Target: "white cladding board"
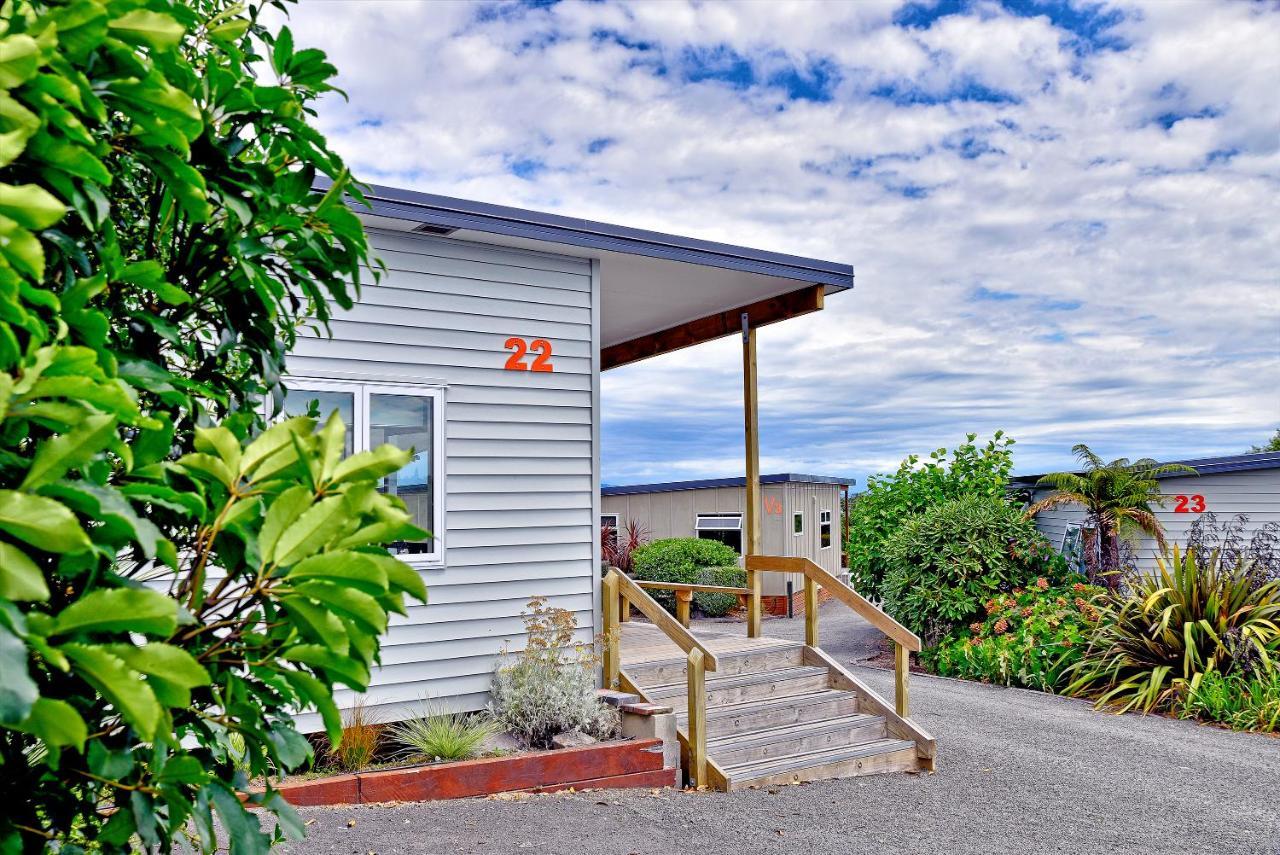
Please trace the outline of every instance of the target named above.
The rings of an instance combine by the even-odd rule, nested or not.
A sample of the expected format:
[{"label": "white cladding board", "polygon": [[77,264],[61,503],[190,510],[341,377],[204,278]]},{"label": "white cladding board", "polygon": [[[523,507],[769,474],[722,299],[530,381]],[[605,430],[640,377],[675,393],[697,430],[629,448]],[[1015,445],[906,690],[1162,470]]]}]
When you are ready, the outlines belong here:
[{"label": "white cladding board", "polygon": [[[595,513],[599,486],[596,415],[598,394],[598,285],[591,260],[401,233],[370,231],[372,245],[388,269],[376,285],[365,285],[358,304],[335,319],[331,336],[301,339],[287,361],[289,373],[296,377],[445,384],[445,564],[421,570],[429,592],[429,604],[411,606],[409,618],[393,617],[367,699],[386,720],[414,712],[426,701],[463,710],[483,707],[496,658],[505,645],[516,651],[525,645],[521,615],[531,597],[541,595],[576,614],[581,642],[593,638],[598,554]],[[508,337],[550,340],[552,372],[505,370]],[[338,700],[345,707],[352,695],[343,693]]]},{"label": "white cladding board", "polygon": [[[1161,479],[1160,486],[1166,498],[1163,507],[1157,507],[1156,512],[1170,544],[1185,544],[1188,531],[1193,523],[1204,514],[1213,513],[1219,525],[1233,521],[1241,513],[1248,518],[1243,528],[1247,538],[1268,522],[1280,523],[1280,469],[1258,469],[1223,473]],[[1065,506],[1037,515],[1037,526],[1055,548],[1060,548],[1068,523],[1080,523],[1084,517],[1083,511],[1073,506]],[[1148,572],[1155,571],[1158,548],[1153,539],[1144,537],[1134,543],[1139,567]],[[1193,512],[1198,502],[1179,502],[1180,495],[1190,498],[1201,496],[1204,501],[1204,513]],[[1052,489],[1038,489],[1034,497],[1037,501],[1052,494]],[[1178,511],[1179,505],[1187,509],[1182,512]]]}]

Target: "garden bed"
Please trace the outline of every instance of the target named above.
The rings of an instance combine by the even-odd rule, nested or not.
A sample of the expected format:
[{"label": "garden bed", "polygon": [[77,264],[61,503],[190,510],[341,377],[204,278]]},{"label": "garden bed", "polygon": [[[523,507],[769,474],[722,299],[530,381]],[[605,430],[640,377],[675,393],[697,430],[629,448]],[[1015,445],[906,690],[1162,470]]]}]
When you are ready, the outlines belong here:
[{"label": "garden bed", "polygon": [[676,787],[678,769],[664,768],[662,739],[615,740],[579,747],[337,775],[281,784],[278,789],[287,801],[294,806],[342,805],[383,802],[410,802],[475,797],[507,792],[550,792],[569,789],[638,788]]}]

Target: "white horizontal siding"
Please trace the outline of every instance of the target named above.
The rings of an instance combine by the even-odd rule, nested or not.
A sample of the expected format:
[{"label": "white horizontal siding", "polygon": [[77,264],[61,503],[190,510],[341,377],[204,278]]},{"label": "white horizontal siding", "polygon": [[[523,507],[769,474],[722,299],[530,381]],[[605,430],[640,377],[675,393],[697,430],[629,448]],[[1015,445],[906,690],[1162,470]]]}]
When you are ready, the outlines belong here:
[{"label": "white horizontal siding", "polygon": [[[330,337],[315,335],[299,341],[287,364],[292,375],[445,384],[445,565],[424,570],[430,602],[409,607],[407,616],[393,616],[367,702],[395,718],[426,698],[466,710],[483,705],[496,658],[505,645],[517,650],[524,645],[523,612],[530,598],[541,595],[577,616],[580,641],[592,638],[598,561],[594,504],[598,481],[594,402],[599,380],[593,372],[599,332],[593,328],[593,287],[590,261],[428,237],[372,231],[372,243],[387,268],[378,284],[365,286],[357,306],[334,317]],[[505,371],[507,338],[549,339],[553,372]]]},{"label": "white horizontal siding", "polygon": [[[1249,517],[1244,527],[1245,540],[1267,523],[1280,523],[1280,469],[1260,469],[1247,471],[1163,479],[1159,482],[1165,497],[1164,506],[1156,508],[1156,515],[1164,529],[1166,540],[1171,544],[1185,544],[1190,528],[1201,514],[1176,512],[1176,495],[1204,496],[1205,511],[1214,513],[1220,526],[1233,521],[1239,513]],[[1084,520],[1083,511],[1073,506],[1065,506],[1038,515],[1036,521],[1038,528],[1056,548],[1060,548],[1066,524]],[[1151,573],[1155,570],[1158,547],[1154,539],[1143,537],[1134,543],[1139,568]],[[1054,491],[1042,488],[1035,495],[1036,500],[1046,497]]]}]

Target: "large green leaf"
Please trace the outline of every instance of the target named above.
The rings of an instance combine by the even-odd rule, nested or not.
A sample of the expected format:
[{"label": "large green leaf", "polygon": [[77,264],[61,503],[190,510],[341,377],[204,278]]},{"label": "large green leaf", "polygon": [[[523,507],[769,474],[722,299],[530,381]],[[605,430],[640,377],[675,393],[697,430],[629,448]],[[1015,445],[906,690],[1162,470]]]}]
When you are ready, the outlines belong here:
[{"label": "large green leaf", "polygon": [[136,9],[109,22],[108,26],[111,34],[129,43],[141,44],[159,50],[169,50],[178,45],[185,32],[183,26],[167,14],[141,9]]},{"label": "large green leaf", "polygon": [[3,677],[0,681],[0,724],[13,726],[27,718],[38,696],[38,688],[30,676],[27,666],[27,649],[24,643],[4,625],[0,625],[0,673]]},{"label": "large green leaf", "polygon": [[162,709],[153,691],[138,672],[128,667],[121,659],[102,647],[76,643],[67,643],[58,648],[73,662],[73,667],[109,701],[126,721],[136,729],[142,738],[149,740],[155,737],[157,728],[162,719]]},{"label": "large green leaf", "polygon": [[0,213],[29,229],[43,229],[54,225],[65,215],[67,208],[63,203],[45,189],[36,184],[12,185],[0,183]]},{"label": "large green leaf", "polygon": [[136,542],[147,559],[163,554],[166,546],[172,551],[172,545],[162,535],[158,527],[147,517],[140,515],[122,491],[113,486],[101,486],[85,481],[62,481],[43,488],[44,493],[63,502],[82,514],[100,520],[104,525],[94,530],[94,536],[96,541],[120,544],[129,541]]},{"label": "large green leaf", "polygon": [[0,597],[15,601],[28,601],[45,602],[49,597],[49,590],[42,571],[22,550],[15,545],[0,541]]},{"label": "large green leaf", "polygon": [[296,583],[314,578],[346,585],[371,594],[381,594],[388,590],[388,578],[381,566],[367,555],[349,551],[323,553],[307,558],[293,566],[286,575],[290,582]]},{"label": "large green leaf", "polygon": [[14,89],[35,75],[41,64],[39,46],[31,36],[23,34],[13,34],[0,40],[0,88]]},{"label": "large green leaf", "polygon": [[269,855],[271,841],[270,837],[262,831],[257,817],[243,806],[240,800],[225,784],[215,783],[208,785],[205,789],[221,821],[228,838],[230,855]]},{"label": "large green leaf", "polygon": [[280,597],[280,602],[302,634],[310,640],[324,645],[339,655],[348,655],[348,638],[346,629],[342,621],[328,609],[315,603],[303,596],[286,594]]},{"label": "large green leaf", "polygon": [[399,471],[410,462],[411,455],[407,450],[403,450],[389,444],[384,444],[374,449],[349,456],[340,462],[332,471],[331,481],[338,483],[348,481],[371,480],[384,477]]},{"label": "large green leaf", "polygon": [[153,642],[140,647],[127,644],[114,644],[103,648],[122,660],[129,667],[145,675],[157,697],[164,705],[179,708],[189,706],[191,702],[190,689],[208,685],[210,680],[207,670],[187,651],[169,644]]},{"label": "large green leaf", "polygon": [[367,690],[369,679],[368,669],[363,663],[346,656],[339,656],[323,646],[315,644],[300,644],[290,648],[281,655],[284,660],[308,665],[325,671],[331,678],[359,691]]},{"label": "large green leaf", "polygon": [[262,480],[296,461],[296,452],[293,440],[295,436],[304,436],[310,434],[314,423],[309,419],[299,417],[280,422],[267,429],[244,449],[241,460],[241,469],[244,476],[252,481]]},{"label": "large green leaf", "polygon": [[388,580],[389,587],[394,590],[399,590],[422,602],[427,602],[428,595],[425,583],[420,572],[393,556],[383,553],[368,553],[364,556],[381,568]]},{"label": "large green leaf", "polygon": [[284,531],[293,525],[312,504],[313,493],[304,486],[294,486],[285,490],[272,502],[265,515],[263,524],[259,534],[259,548],[262,560],[266,563],[273,563],[279,540]]},{"label": "large green leaf", "polygon": [[39,444],[27,474],[19,488],[25,490],[35,490],[62,477],[68,470],[84,465],[96,454],[104,449],[114,436],[115,417],[108,414],[91,414],[85,416],[81,422],[70,431],[45,440]]},{"label": "large green leaf", "polygon": [[343,496],[331,496],[323,499],[305,511],[288,527],[281,534],[274,550],[275,563],[282,566],[288,566],[317,552],[337,534],[337,530],[347,515],[347,504]]},{"label": "large green leaf", "polygon": [[93,590],[57,614],[54,625],[54,633],[59,635],[96,632],[134,632],[168,637],[177,628],[179,621],[178,604],[172,599],[152,589],[115,588]]},{"label": "large green leaf", "polygon": [[47,552],[62,553],[74,553],[90,548],[90,541],[74,514],[62,504],[49,498],[11,490],[0,490],[0,529],[25,542]]},{"label": "large green leaf", "polygon": [[328,738],[332,745],[339,744],[343,730],[341,715],[333,699],[332,691],[317,678],[306,672],[291,670],[279,671],[297,694],[310,704],[320,715],[325,727]]},{"label": "large green leaf", "polygon": [[53,698],[39,697],[35,702],[28,717],[20,723],[11,726],[16,730],[31,734],[39,738],[52,748],[70,746],[82,751],[88,732],[86,724],[78,712],[67,702]]},{"label": "large green leaf", "polygon": [[295,584],[291,586],[296,593],[309,597],[362,624],[369,630],[380,634],[386,631],[387,616],[383,607],[372,596],[349,587],[314,580]]}]

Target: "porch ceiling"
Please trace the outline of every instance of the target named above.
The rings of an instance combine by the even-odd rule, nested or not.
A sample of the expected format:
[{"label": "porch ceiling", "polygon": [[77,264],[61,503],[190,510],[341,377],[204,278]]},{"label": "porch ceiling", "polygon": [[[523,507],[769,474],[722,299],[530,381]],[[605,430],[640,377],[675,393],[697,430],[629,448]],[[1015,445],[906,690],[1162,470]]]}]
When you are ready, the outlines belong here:
[{"label": "porch ceiling", "polygon": [[374,212],[360,214],[370,226],[406,231],[428,228],[452,238],[596,259],[600,261],[602,289],[602,365],[606,369],[731,334],[740,328],[740,312],[747,311],[756,327],[822,308],[822,296],[851,288],[854,270],[848,265],[687,238],[550,214],[378,186],[368,195]]}]

